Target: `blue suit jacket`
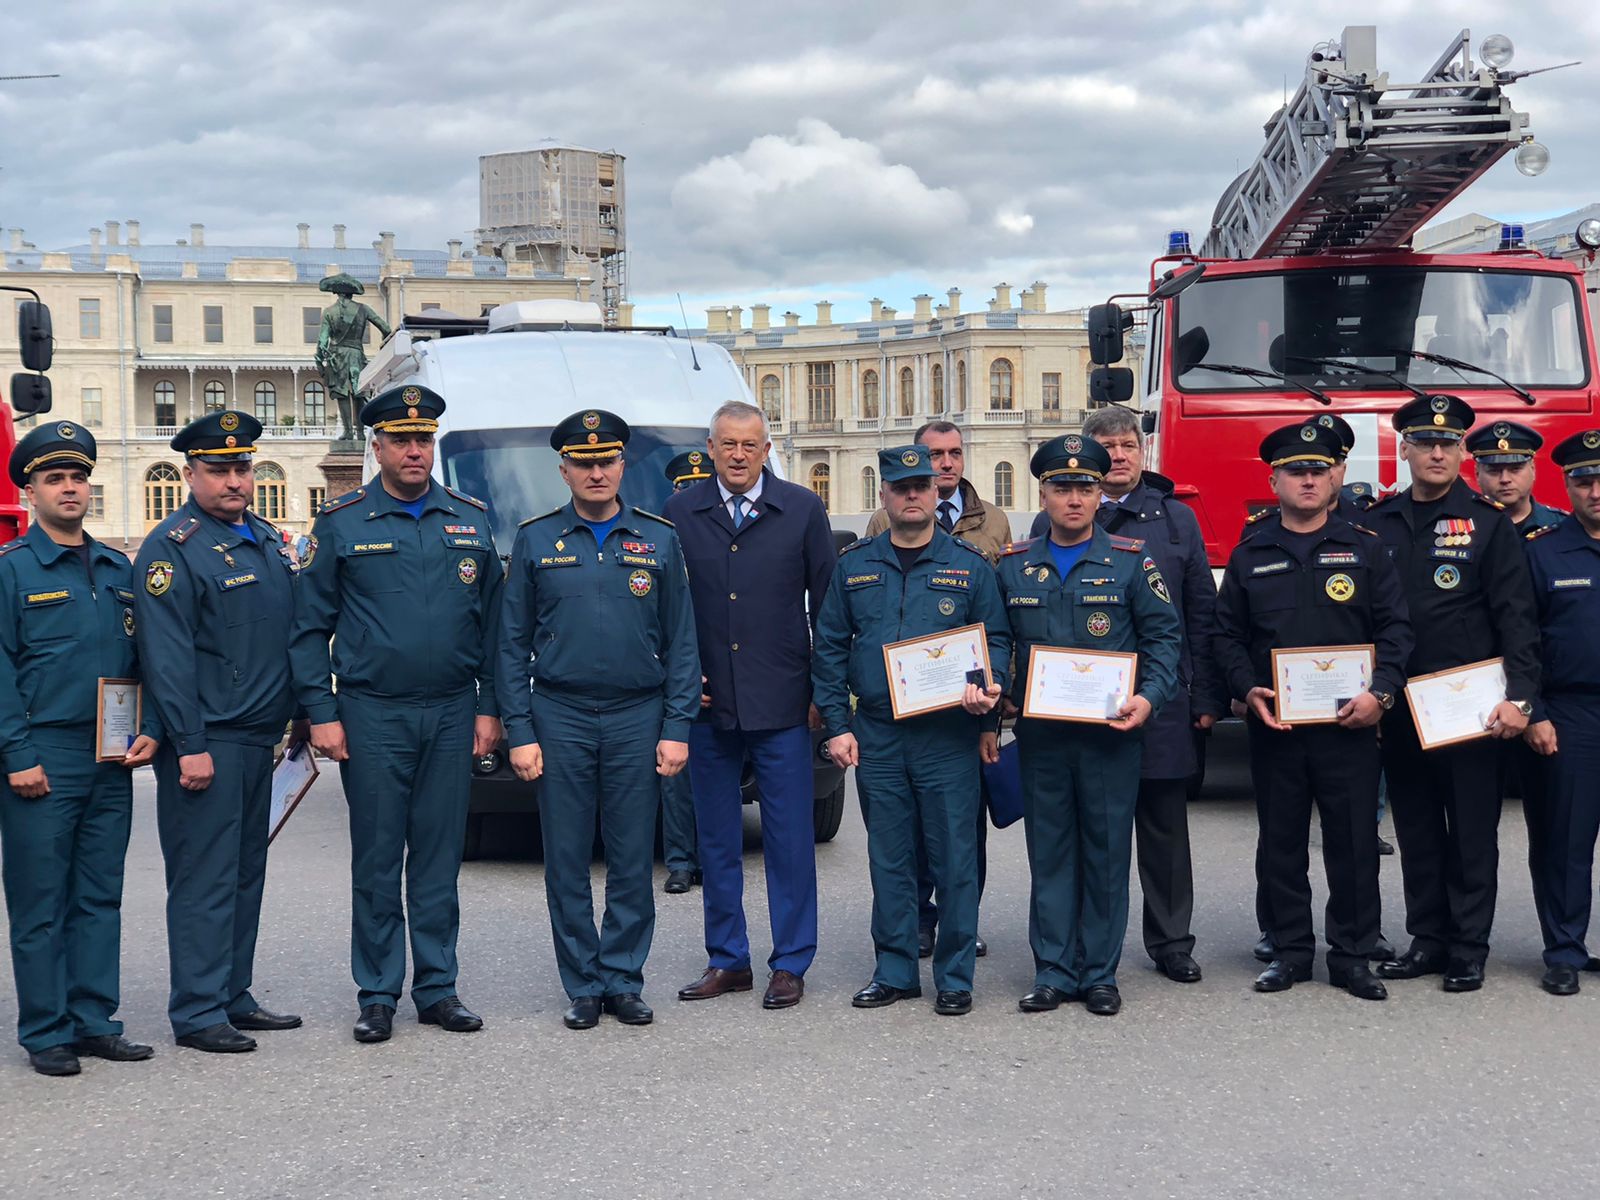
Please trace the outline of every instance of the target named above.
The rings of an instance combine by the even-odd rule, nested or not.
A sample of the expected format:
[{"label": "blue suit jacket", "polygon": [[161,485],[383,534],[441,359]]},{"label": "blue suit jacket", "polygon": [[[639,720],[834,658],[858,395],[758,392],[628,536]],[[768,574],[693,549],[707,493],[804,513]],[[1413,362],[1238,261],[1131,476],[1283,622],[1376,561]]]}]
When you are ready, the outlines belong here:
[{"label": "blue suit jacket", "polygon": [[759,499],[737,532],[713,476],[669,497],[663,513],[675,525],[688,571],[705,689],[712,701],[699,718],[722,730],[769,731],[805,724],[811,696],[812,629],[837,558],[827,515],[818,497],[807,489],[778,479],[766,470]]}]

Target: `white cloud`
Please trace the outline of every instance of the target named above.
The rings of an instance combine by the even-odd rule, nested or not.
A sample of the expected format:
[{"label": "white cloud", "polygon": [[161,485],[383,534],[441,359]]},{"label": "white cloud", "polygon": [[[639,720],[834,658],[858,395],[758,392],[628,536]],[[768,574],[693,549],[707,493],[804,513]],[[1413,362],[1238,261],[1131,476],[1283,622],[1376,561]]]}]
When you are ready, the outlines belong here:
[{"label": "white cloud", "polygon": [[1019,236],[1029,233],[1034,225],[1034,218],[1029,213],[1010,210],[1001,210],[996,214],[995,221],[996,226],[1004,232],[1012,235]]},{"label": "white cloud", "polygon": [[816,49],[782,61],[763,61],[736,68],[712,83],[717,91],[733,95],[786,98],[803,97],[819,94],[838,94],[880,89],[907,73],[903,64],[865,59],[853,53]]}]

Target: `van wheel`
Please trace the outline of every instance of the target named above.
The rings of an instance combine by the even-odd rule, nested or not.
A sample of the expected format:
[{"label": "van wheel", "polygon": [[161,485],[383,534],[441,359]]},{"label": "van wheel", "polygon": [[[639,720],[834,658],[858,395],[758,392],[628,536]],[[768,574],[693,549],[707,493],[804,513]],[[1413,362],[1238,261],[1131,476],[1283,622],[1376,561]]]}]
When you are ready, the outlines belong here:
[{"label": "van wheel", "polygon": [[814,801],[814,839],[817,844],[829,842],[835,837],[841,825],[846,787],[845,777],[841,776],[839,783],[832,792]]},{"label": "van wheel", "polygon": [[479,859],[483,852],[484,832],[488,814],[480,813],[468,813],[462,856],[463,861],[471,861]]}]

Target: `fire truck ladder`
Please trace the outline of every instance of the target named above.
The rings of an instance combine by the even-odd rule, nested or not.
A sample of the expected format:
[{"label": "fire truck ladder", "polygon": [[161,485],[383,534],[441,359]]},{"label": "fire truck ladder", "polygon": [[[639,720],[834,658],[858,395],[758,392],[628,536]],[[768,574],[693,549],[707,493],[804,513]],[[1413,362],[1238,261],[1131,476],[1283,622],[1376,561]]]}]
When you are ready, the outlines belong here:
[{"label": "fire truck ladder", "polygon": [[1463,29],[1420,82],[1390,84],[1387,72],[1378,73],[1375,26],[1346,27],[1339,42],[1318,46],[1308,58],[1305,78],[1291,100],[1267,123],[1265,144],[1255,163],[1222,194],[1201,254],[1208,257],[1243,259],[1403,247],[1415,231],[1508,151],[1524,141],[1528,115],[1513,110],[1503,88],[1517,77],[1474,65],[1469,52],[1470,32]]}]

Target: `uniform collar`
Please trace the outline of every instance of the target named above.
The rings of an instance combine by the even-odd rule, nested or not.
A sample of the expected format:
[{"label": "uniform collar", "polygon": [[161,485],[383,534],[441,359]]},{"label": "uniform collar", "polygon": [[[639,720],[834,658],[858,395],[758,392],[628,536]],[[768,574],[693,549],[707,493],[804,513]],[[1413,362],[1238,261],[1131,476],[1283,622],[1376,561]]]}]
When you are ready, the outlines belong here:
[{"label": "uniform collar", "polygon": [[[1322,527],[1314,532],[1319,535],[1318,542],[1330,541],[1355,543],[1355,532],[1349,521],[1330,510],[1327,519]],[[1262,544],[1270,543],[1280,550],[1287,550],[1282,539],[1300,536],[1286,530],[1282,524],[1280,508],[1278,520],[1272,523],[1270,529],[1264,529],[1250,541]]]},{"label": "uniform collar", "polygon": [[[404,502],[390,494],[383,486],[380,477],[375,477],[366,484],[368,505],[367,520],[395,513],[409,513]],[[436,509],[459,515],[451,497],[436,481],[430,478],[429,490],[422,499],[424,513]]]},{"label": "uniform collar", "polygon": [[[562,522],[561,536],[566,536],[580,526],[588,527],[588,523],[576,513],[574,504],[571,500],[558,511]],[[624,529],[638,536],[642,536],[642,529],[637,521],[635,511],[619,500],[621,506],[616,518],[614,529]]]},{"label": "uniform collar", "polygon": [[[235,527],[208,513],[195,502],[191,493],[181,511],[200,522],[203,529],[210,531],[208,544],[226,551],[248,542]],[[255,535],[256,543],[264,548],[278,540],[276,532],[251,510],[246,508],[242,519]]]},{"label": "uniform collar", "polygon": [[[75,552],[76,547],[62,545],[54,541],[39,523],[34,522],[29,528],[25,538],[29,543],[37,559],[45,566],[50,566],[60,557]],[[85,533],[85,540],[93,558],[105,561],[114,559],[114,552]]]},{"label": "uniform collar", "polygon": [[[935,524],[932,541],[924,550],[916,565],[927,563],[942,564],[950,562],[956,549],[954,538]],[[899,569],[899,558],[891,539],[891,531],[886,529],[873,539],[867,551],[870,555]]]},{"label": "uniform collar", "polygon": [[1408,487],[1394,502],[1400,506],[1409,523],[1414,524],[1416,508],[1420,505],[1438,505],[1436,512],[1454,515],[1470,515],[1475,492],[1458,476],[1446,493],[1436,501],[1420,501],[1415,498],[1413,487]]},{"label": "uniform collar", "polygon": [[[1112,555],[1113,551],[1109,535],[1097,522],[1093,528],[1092,536],[1075,570],[1089,565],[1098,566],[1114,566]],[[1028,552],[1025,560],[1026,566],[1054,566],[1054,560],[1048,531],[1040,536]]]}]

